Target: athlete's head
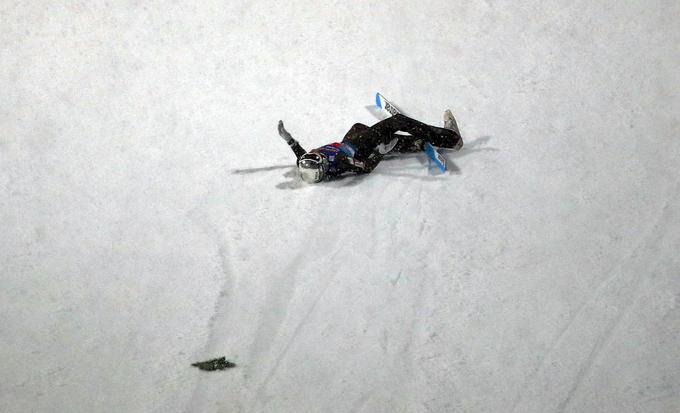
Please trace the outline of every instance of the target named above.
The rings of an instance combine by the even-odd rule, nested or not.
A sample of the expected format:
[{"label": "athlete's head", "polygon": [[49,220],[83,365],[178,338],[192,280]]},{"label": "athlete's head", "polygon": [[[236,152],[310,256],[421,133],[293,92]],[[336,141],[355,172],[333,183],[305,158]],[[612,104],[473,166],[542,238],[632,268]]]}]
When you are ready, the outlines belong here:
[{"label": "athlete's head", "polygon": [[326,158],[323,154],[315,152],[308,152],[301,156],[298,162],[298,169],[301,177],[305,182],[312,183],[316,183],[322,181],[325,177],[328,166],[328,162]]}]

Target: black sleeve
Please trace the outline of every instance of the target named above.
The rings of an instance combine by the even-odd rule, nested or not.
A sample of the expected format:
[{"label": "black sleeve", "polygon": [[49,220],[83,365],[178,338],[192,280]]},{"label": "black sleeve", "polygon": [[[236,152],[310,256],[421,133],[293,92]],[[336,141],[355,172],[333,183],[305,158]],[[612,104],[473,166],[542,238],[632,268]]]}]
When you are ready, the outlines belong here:
[{"label": "black sleeve", "polygon": [[291,139],[288,143],[288,144],[294,153],[297,159],[299,160],[301,156],[305,154],[307,151],[301,147],[301,145],[295,139]]}]

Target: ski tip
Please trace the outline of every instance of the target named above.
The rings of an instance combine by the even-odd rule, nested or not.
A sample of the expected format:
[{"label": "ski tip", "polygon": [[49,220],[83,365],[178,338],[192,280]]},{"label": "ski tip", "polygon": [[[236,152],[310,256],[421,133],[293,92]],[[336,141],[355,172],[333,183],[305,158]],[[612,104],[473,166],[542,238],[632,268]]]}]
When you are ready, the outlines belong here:
[{"label": "ski tip", "polygon": [[438,168],[442,173],[446,171],[446,159],[441,156],[436,150],[429,142],[425,142],[423,149],[424,151],[430,159]]},{"label": "ski tip", "polygon": [[376,93],[375,98],[376,106],[382,109],[382,104],[380,96],[381,96],[380,93]]}]

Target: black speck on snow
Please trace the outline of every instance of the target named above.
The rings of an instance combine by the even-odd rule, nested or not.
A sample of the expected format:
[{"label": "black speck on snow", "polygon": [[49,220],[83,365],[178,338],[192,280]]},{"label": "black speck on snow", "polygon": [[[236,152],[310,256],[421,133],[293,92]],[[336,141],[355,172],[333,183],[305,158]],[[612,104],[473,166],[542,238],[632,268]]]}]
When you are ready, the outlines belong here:
[{"label": "black speck on snow", "polygon": [[224,370],[230,368],[236,367],[236,364],[226,360],[225,357],[218,358],[206,361],[194,363],[191,365],[205,371],[211,371]]}]

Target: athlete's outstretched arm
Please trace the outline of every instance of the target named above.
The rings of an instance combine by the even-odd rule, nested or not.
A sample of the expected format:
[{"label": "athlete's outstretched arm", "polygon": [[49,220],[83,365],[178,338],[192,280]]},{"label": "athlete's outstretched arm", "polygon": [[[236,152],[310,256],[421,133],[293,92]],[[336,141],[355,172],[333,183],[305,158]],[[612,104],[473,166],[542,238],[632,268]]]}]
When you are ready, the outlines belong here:
[{"label": "athlete's outstretched arm", "polygon": [[285,128],[282,120],[280,120],[278,124],[278,130],[279,134],[286,142],[290,146],[296,157],[298,159],[307,152],[300,145]]}]

